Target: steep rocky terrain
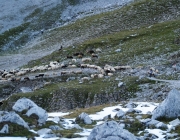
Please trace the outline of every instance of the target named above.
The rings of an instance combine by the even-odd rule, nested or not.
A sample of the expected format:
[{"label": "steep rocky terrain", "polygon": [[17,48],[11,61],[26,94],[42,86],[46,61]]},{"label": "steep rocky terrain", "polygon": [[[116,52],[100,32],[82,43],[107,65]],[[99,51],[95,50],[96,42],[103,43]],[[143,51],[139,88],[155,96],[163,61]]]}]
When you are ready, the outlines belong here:
[{"label": "steep rocky terrain", "polygon": [[[66,111],[78,108],[85,108],[105,104],[122,102],[123,101],[147,101],[160,102],[164,100],[171,89],[178,88],[178,84],[180,79],[180,53],[179,49],[180,43],[180,2],[177,0],[161,0],[157,1],[147,0],[140,0],[130,3],[120,8],[115,7],[115,9],[101,13],[72,21],[68,24],[63,26],[47,30],[30,41],[22,48],[18,50],[19,52],[1,56],[0,87],[0,91],[2,102],[1,109],[9,111],[17,100],[23,97],[29,98],[37,104],[49,112],[56,111]],[[25,23],[22,27],[31,27],[31,25]],[[158,79],[149,78],[150,73]],[[8,61],[5,59],[14,57]]]}]

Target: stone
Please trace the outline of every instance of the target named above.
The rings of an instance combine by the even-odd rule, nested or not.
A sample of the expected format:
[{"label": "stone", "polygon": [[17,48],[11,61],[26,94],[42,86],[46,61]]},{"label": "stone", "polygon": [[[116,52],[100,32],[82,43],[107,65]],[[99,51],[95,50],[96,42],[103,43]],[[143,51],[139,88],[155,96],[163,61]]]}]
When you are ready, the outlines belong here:
[{"label": "stone", "polygon": [[39,130],[38,129],[37,134],[43,138],[52,138],[57,136],[51,131],[53,130],[46,128],[44,128]]},{"label": "stone", "polygon": [[25,98],[22,98],[20,99],[14,104],[13,109],[14,110],[18,112],[27,111],[26,114],[29,118],[32,115],[36,115],[38,118],[38,123],[40,124],[44,124],[46,121],[48,117],[48,115],[46,111],[40,107],[35,104],[34,102],[29,99]]},{"label": "stone", "polygon": [[123,82],[119,82],[118,85],[118,87],[121,87],[124,83]]},{"label": "stone", "polygon": [[169,123],[169,124],[175,127],[179,125],[180,125],[180,120],[178,118],[170,122]]},{"label": "stone", "polygon": [[50,129],[54,131],[64,130],[62,129],[64,128],[62,128],[57,125],[52,125],[48,127],[50,128]]},{"label": "stone", "polygon": [[13,111],[9,112],[5,111],[0,111],[0,123],[7,122],[9,122],[17,124],[23,126],[25,128],[29,129],[29,127],[25,121],[17,114]]},{"label": "stone", "polygon": [[5,124],[1,130],[0,129],[0,133],[7,134],[9,133],[9,128],[8,124]]},{"label": "stone", "polygon": [[155,127],[161,129],[166,130],[164,129],[168,129],[167,125],[161,122],[158,123],[158,125],[157,123]]},{"label": "stone", "polygon": [[105,120],[111,119],[111,114],[105,116],[104,115],[103,120]]},{"label": "stone", "polygon": [[83,112],[84,113],[82,113],[76,118],[75,122],[80,123],[88,124],[92,124],[92,121],[88,114],[87,114]]},{"label": "stone", "polygon": [[124,116],[126,114],[123,110],[119,110],[116,115],[116,117],[120,118]]},{"label": "stone", "polygon": [[137,140],[137,139],[133,134],[126,130],[121,127],[123,126],[120,126],[117,122],[113,121],[108,121],[110,122],[106,122],[101,125],[97,126],[94,128],[93,129],[90,134],[88,138],[88,140]]},{"label": "stone", "polygon": [[180,117],[180,92],[176,89],[174,89],[170,91],[166,99],[153,111],[152,115],[152,119],[157,119],[162,117],[167,118],[176,118]]},{"label": "stone", "polygon": [[126,106],[126,108],[136,108],[138,105],[132,102],[130,102],[124,106]]}]

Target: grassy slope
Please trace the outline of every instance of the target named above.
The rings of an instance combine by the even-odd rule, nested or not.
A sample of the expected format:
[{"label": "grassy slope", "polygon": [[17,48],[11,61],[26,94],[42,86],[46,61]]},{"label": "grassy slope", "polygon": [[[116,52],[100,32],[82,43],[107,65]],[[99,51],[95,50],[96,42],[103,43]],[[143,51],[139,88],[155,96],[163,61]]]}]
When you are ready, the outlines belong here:
[{"label": "grassy slope", "polygon": [[[180,35],[180,21],[177,15],[173,15],[171,10],[172,6],[176,11],[180,3],[178,0],[168,1],[161,0],[155,3],[155,2],[148,0],[143,0],[131,4],[121,9],[114,11],[97,15],[80,20],[74,23],[58,29],[53,30],[51,33],[44,37],[45,41],[40,47],[46,47],[51,44],[52,45],[61,41],[62,34],[66,39],[70,39],[75,36],[84,35],[83,33],[88,33],[92,39],[87,40],[81,43],[75,45],[75,50],[71,47],[65,48],[63,52],[56,51],[49,55],[38,60],[29,63],[28,67],[30,67],[44,63],[49,63],[49,61],[56,60],[62,61],[66,59],[66,55],[72,55],[74,52],[79,51],[85,52],[88,48],[100,48],[104,51],[99,54],[99,58],[93,62],[103,67],[106,63],[113,65],[124,65],[128,64],[134,66],[145,65],[156,65],[169,63],[168,58],[170,54],[179,50],[179,45],[172,42]],[[32,99],[48,111],[49,107],[45,102],[49,102],[49,98],[53,97],[51,93],[61,94],[60,86],[66,88],[69,94],[72,94],[77,101],[76,105],[79,106],[84,107],[89,93],[92,93],[90,99],[92,100],[95,94],[101,94],[106,93],[108,94],[117,92],[122,93],[122,91],[117,91],[117,82],[114,82],[115,76],[106,81],[95,79],[89,83],[81,85],[80,86],[77,80],[66,83],[56,83],[52,86],[48,86],[43,89],[38,90],[33,93],[27,94],[21,94],[13,95],[10,99],[12,103],[22,96],[25,96]],[[138,84],[150,82],[148,80],[142,79],[138,83],[136,77],[123,77],[122,81],[126,83],[126,90],[121,95],[122,99],[133,97],[133,94],[138,90]],[[164,14],[174,19],[163,22],[162,16]],[[85,95],[80,103],[79,100],[81,95]],[[158,56],[161,61],[157,61],[154,57]],[[115,50],[121,48],[121,52],[115,52]]]},{"label": "grassy slope", "polygon": [[[62,39],[62,35],[68,39],[70,39],[75,36],[80,36],[87,32],[90,39],[83,41],[79,41],[79,43],[75,44],[76,48],[68,47],[62,52],[53,52],[52,54],[35,61],[29,63],[28,67],[30,67],[44,63],[49,63],[49,61],[56,60],[62,61],[66,60],[66,55],[72,55],[74,52],[79,51],[85,52],[89,48],[95,49],[96,48],[100,48],[104,51],[99,54],[99,59],[93,62],[103,67],[107,63],[113,65],[124,65],[128,64],[135,67],[141,65],[145,66],[150,65],[158,65],[167,64],[171,62],[167,59],[170,58],[171,54],[179,50],[179,45],[174,43],[174,40],[180,36],[180,19],[175,15],[171,14],[173,7],[179,8],[180,2],[177,0],[173,0],[169,1],[161,0],[155,2],[148,0],[143,0],[138,2],[137,2],[118,10],[83,19],[65,27],[53,30],[50,36],[45,36],[45,42],[39,46],[47,47],[51,45],[59,43]],[[22,94],[14,94],[5,102],[1,108],[10,109],[16,100],[23,96],[32,99],[39,105],[49,111],[51,111],[51,100],[54,94],[61,94],[65,91],[67,96],[72,97],[76,100],[76,104],[82,105],[84,108],[88,97],[92,102],[95,94],[108,94],[116,92],[121,93],[123,99],[133,96],[134,93],[139,90],[138,85],[145,83],[150,83],[150,81],[146,79],[142,79],[137,82],[137,77],[123,77],[122,81],[126,84],[126,88],[123,92],[116,88],[118,83],[115,78],[120,75],[116,75],[109,79],[95,79],[82,85],[78,83],[78,80],[71,81],[67,83],[63,82],[60,83],[56,82],[32,93]],[[77,109],[76,112],[66,117],[75,117],[82,112],[93,113],[102,109],[105,105],[101,106],[98,106],[86,109]],[[169,17],[169,21],[164,21],[162,15]],[[115,50],[121,48],[121,52],[115,52]],[[67,132],[61,132],[70,135],[74,135]],[[19,132],[13,134],[19,136]],[[20,129],[17,125],[14,128]],[[158,61],[154,58],[158,57]],[[136,127],[139,123],[135,124]],[[134,132],[136,130],[130,130]],[[171,4],[172,6],[167,6]],[[158,6],[160,2],[160,6]]]}]

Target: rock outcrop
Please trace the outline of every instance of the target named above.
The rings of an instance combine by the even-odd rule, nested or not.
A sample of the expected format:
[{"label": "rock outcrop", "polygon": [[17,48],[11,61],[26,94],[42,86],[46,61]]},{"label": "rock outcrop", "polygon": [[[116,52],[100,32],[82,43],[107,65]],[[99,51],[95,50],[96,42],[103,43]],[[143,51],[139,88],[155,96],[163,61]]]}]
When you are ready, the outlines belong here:
[{"label": "rock outcrop", "polygon": [[41,124],[45,123],[46,119],[47,121],[48,116],[47,112],[43,109],[35,104],[34,102],[29,99],[25,98],[22,98],[18,100],[13,107],[13,111],[14,110],[18,112],[27,111],[26,114],[29,118],[32,115],[36,115],[38,118],[38,123]]},{"label": "rock outcrop", "polygon": [[75,122],[78,123],[91,124],[92,122],[92,121],[89,116],[89,115],[83,112],[84,113],[82,113],[76,118]]},{"label": "rock outcrop", "polygon": [[152,119],[157,119],[162,117],[167,118],[175,118],[180,117],[180,92],[178,90],[174,89],[170,91],[166,99],[154,110],[152,115]]},{"label": "rock outcrop", "polygon": [[0,133],[7,134],[9,133],[9,127],[6,123],[0,131]]},{"label": "rock outcrop", "polygon": [[0,114],[0,123],[4,122],[8,122],[15,123],[24,127],[25,128],[29,129],[29,127],[25,121],[17,114],[13,111],[9,112],[5,111],[1,111]]},{"label": "rock outcrop", "polygon": [[121,127],[117,122],[113,121],[108,121],[110,122],[105,122],[105,123],[99,126],[94,127],[88,138],[88,140],[101,140],[99,139],[108,140],[137,140],[137,139],[133,134],[126,130]]}]

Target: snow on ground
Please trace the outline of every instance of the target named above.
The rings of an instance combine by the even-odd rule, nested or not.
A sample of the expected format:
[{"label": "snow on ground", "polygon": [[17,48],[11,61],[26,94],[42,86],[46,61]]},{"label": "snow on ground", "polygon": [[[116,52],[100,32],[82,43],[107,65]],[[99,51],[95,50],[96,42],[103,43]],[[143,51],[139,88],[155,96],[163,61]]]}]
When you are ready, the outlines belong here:
[{"label": "snow on ground", "polygon": [[[111,114],[111,117],[113,117],[115,116],[117,112],[115,109],[120,109],[126,112],[130,108],[125,108],[120,104],[118,105],[104,108],[102,111],[98,112],[95,114],[91,114],[89,115],[92,120],[96,120],[98,125],[102,124],[104,122],[103,119],[106,116]],[[137,107],[133,109],[137,109],[142,111],[141,114],[146,114],[147,112],[151,112],[159,105],[158,103],[148,102],[132,102],[134,103],[138,106]],[[145,129],[145,132],[150,132],[148,133],[153,134],[157,136],[158,138],[155,140],[165,140],[164,138],[167,131],[163,131],[159,129]],[[83,131],[79,133],[75,133],[80,135],[84,137],[78,138],[74,138],[70,139],[66,138],[61,138],[61,140],[87,140],[87,138],[91,132],[93,130],[91,129],[84,129],[83,127]],[[54,117],[56,121],[54,122],[59,122],[56,119],[65,115],[69,114],[69,112],[65,113],[59,112],[51,112],[53,113],[48,113],[49,116],[48,121],[54,121],[53,117]],[[64,119],[64,122],[66,123],[63,124],[65,129],[69,129],[73,127],[75,119],[76,118],[71,118],[73,119]],[[18,137],[1,137],[0,140],[25,140],[28,138]],[[36,140],[45,140],[44,138],[40,137],[36,137]],[[46,140],[56,140],[59,138],[46,138]],[[172,126],[168,126],[169,128]],[[141,132],[138,133],[142,133],[142,130]],[[31,131],[33,131],[32,129]]]},{"label": "snow on ground", "polygon": [[164,138],[166,133],[168,132],[164,131],[163,131],[159,129],[147,129],[144,131],[151,133],[149,134],[153,134],[159,137],[156,139],[153,140],[165,140],[165,138]]}]

